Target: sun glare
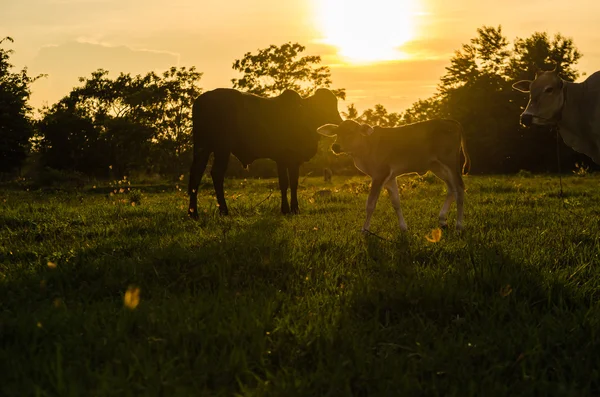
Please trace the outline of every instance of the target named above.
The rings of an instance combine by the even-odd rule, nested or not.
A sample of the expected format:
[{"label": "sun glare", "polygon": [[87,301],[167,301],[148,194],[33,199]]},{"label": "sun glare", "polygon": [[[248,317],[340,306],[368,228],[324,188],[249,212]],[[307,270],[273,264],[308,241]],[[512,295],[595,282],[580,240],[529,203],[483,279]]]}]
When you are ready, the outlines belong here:
[{"label": "sun glare", "polygon": [[415,32],[414,18],[417,13],[417,0],[316,0],[317,14],[319,28],[324,36],[323,42],[336,46],[341,56],[348,62],[357,63],[394,60],[405,58],[406,54],[401,52],[400,47],[408,41],[414,38]]}]

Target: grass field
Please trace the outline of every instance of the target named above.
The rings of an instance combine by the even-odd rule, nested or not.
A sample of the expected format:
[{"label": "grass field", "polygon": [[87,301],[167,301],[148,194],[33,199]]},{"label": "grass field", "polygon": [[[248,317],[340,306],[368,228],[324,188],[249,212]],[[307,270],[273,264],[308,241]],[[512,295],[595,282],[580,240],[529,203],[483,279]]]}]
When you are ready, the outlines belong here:
[{"label": "grass field", "polygon": [[[299,216],[279,215],[279,194],[274,180],[227,180],[226,190],[232,217],[219,217],[211,185],[204,184],[200,193],[201,221],[195,222],[186,219],[187,196],[174,185],[134,187],[138,193],[130,194],[99,186],[74,192],[39,192],[6,188],[0,191],[0,396],[201,396],[205,395],[332,396],[416,395],[471,396],[535,395],[572,396],[600,395],[600,205],[600,176],[563,178],[566,200],[558,199],[559,181],[557,177],[466,177],[465,232],[444,231],[439,243],[425,239],[437,225],[437,215],[445,197],[444,183],[431,178],[400,178],[402,204],[409,231],[402,234],[386,193],[380,199],[371,229],[377,236],[361,236],[368,179],[335,177],[332,185],[310,177],[301,183]],[[455,205],[448,223],[454,225]]]}]

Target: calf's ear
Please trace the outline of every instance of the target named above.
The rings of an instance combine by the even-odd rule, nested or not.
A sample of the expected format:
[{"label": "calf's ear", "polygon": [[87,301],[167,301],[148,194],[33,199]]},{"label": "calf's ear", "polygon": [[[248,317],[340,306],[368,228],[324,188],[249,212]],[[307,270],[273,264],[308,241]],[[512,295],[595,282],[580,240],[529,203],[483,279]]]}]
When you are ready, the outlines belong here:
[{"label": "calf's ear", "polygon": [[337,130],[338,126],[334,124],[325,124],[317,129],[317,133],[318,133],[325,136],[331,137],[336,136],[336,132],[335,131]]},{"label": "calf's ear", "polygon": [[516,90],[525,93],[529,93],[530,91],[531,80],[522,80],[518,82],[517,82],[512,85],[512,88]]},{"label": "calf's ear", "polygon": [[372,134],[374,131],[374,130],[370,125],[366,124],[362,124],[361,123],[359,132],[364,136],[368,136]]}]

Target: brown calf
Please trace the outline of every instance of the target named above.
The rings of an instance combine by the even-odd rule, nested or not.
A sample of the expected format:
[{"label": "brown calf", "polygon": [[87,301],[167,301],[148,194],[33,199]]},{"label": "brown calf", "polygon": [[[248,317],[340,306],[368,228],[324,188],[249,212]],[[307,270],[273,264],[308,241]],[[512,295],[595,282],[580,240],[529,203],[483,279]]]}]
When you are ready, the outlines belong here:
[{"label": "brown calf", "polygon": [[[462,174],[469,161],[464,139],[464,133],[461,124],[452,120],[435,119],[394,128],[373,127],[350,120],[345,120],[340,125],[327,124],[320,127],[317,132],[326,136],[338,136],[331,148],[335,154],[346,153],[353,157],[355,165],[358,169],[372,178],[372,183],[366,206],[366,218],[362,232],[369,231],[371,218],[383,185],[388,190],[402,230],[407,230],[407,226],[402,214],[396,177],[405,174],[415,173],[423,174],[430,170],[446,183],[448,191],[446,199],[439,215],[440,226],[445,227],[447,223],[447,215],[451,204],[455,199],[457,203],[457,216],[456,229],[461,231],[463,218],[464,186]],[[461,169],[460,158],[461,148],[466,160]]]}]

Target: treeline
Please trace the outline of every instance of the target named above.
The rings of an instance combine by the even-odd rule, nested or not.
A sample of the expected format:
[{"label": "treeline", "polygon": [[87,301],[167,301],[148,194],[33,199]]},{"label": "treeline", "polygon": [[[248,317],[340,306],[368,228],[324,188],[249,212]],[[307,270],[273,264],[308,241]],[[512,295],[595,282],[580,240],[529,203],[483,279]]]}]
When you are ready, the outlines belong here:
[{"label": "treeline", "polygon": [[191,130],[192,126],[191,111],[193,100],[202,92],[198,86],[202,74],[193,68],[173,67],[161,75],[151,72],[143,76],[120,75],[114,79],[108,78],[108,71],[98,69],[89,79],[80,78],[82,85],[73,89],[70,94],[51,107],[43,110],[43,117],[36,124],[38,137],[36,150],[43,165],[54,169],[75,171],[98,177],[106,177],[110,174],[119,177],[128,175],[133,172],[173,176],[181,174],[189,165],[191,158]]},{"label": "treeline", "polygon": [[[41,109],[40,117],[35,119],[29,102],[31,83],[44,76],[30,77],[26,69],[13,73],[9,58],[13,51],[2,48],[11,38],[0,40],[0,175],[23,174],[25,168],[35,177],[52,170],[99,178],[119,178],[130,175],[158,175],[174,179],[187,174],[191,160],[192,140],[192,102],[202,91],[199,84],[203,75],[194,68],[174,67],[161,74],[151,72],[145,75],[122,74],[112,79],[108,71],[100,69],[80,79],[80,84],[54,105]],[[382,126],[395,126],[436,117],[454,118],[464,125],[473,166],[472,173],[512,173],[522,169],[534,172],[557,172],[556,135],[545,128],[525,129],[519,125],[519,117],[528,99],[511,88],[513,82],[534,76],[536,67],[551,68],[555,66],[563,79],[573,81],[580,75],[575,66],[581,57],[572,40],[559,34],[553,37],[537,32],[526,38],[517,38],[511,45],[499,28],[485,26],[477,30],[477,35],[455,52],[432,97],[418,101],[401,113],[388,112],[381,103],[360,113],[352,104],[342,113],[345,117]],[[320,66],[320,56],[300,56],[306,48],[299,44],[288,43],[248,53],[233,63],[233,69],[241,73],[241,78],[231,80],[233,88],[266,96],[277,95],[286,89],[294,89],[307,96],[319,87],[332,88],[331,70],[326,66]],[[302,168],[305,173],[320,174],[326,166],[336,173],[357,173],[348,157],[335,157],[328,149],[330,141],[322,138],[318,154]],[[270,177],[275,175],[275,166],[269,160],[258,160],[245,172],[237,161],[231,161],[229,175]],[[572,170],[575,163],[593,164],[588,158],[573,151],[560,141],[561,170]],[[345,89],[333,89],[339,98],[345,98]]]}]

